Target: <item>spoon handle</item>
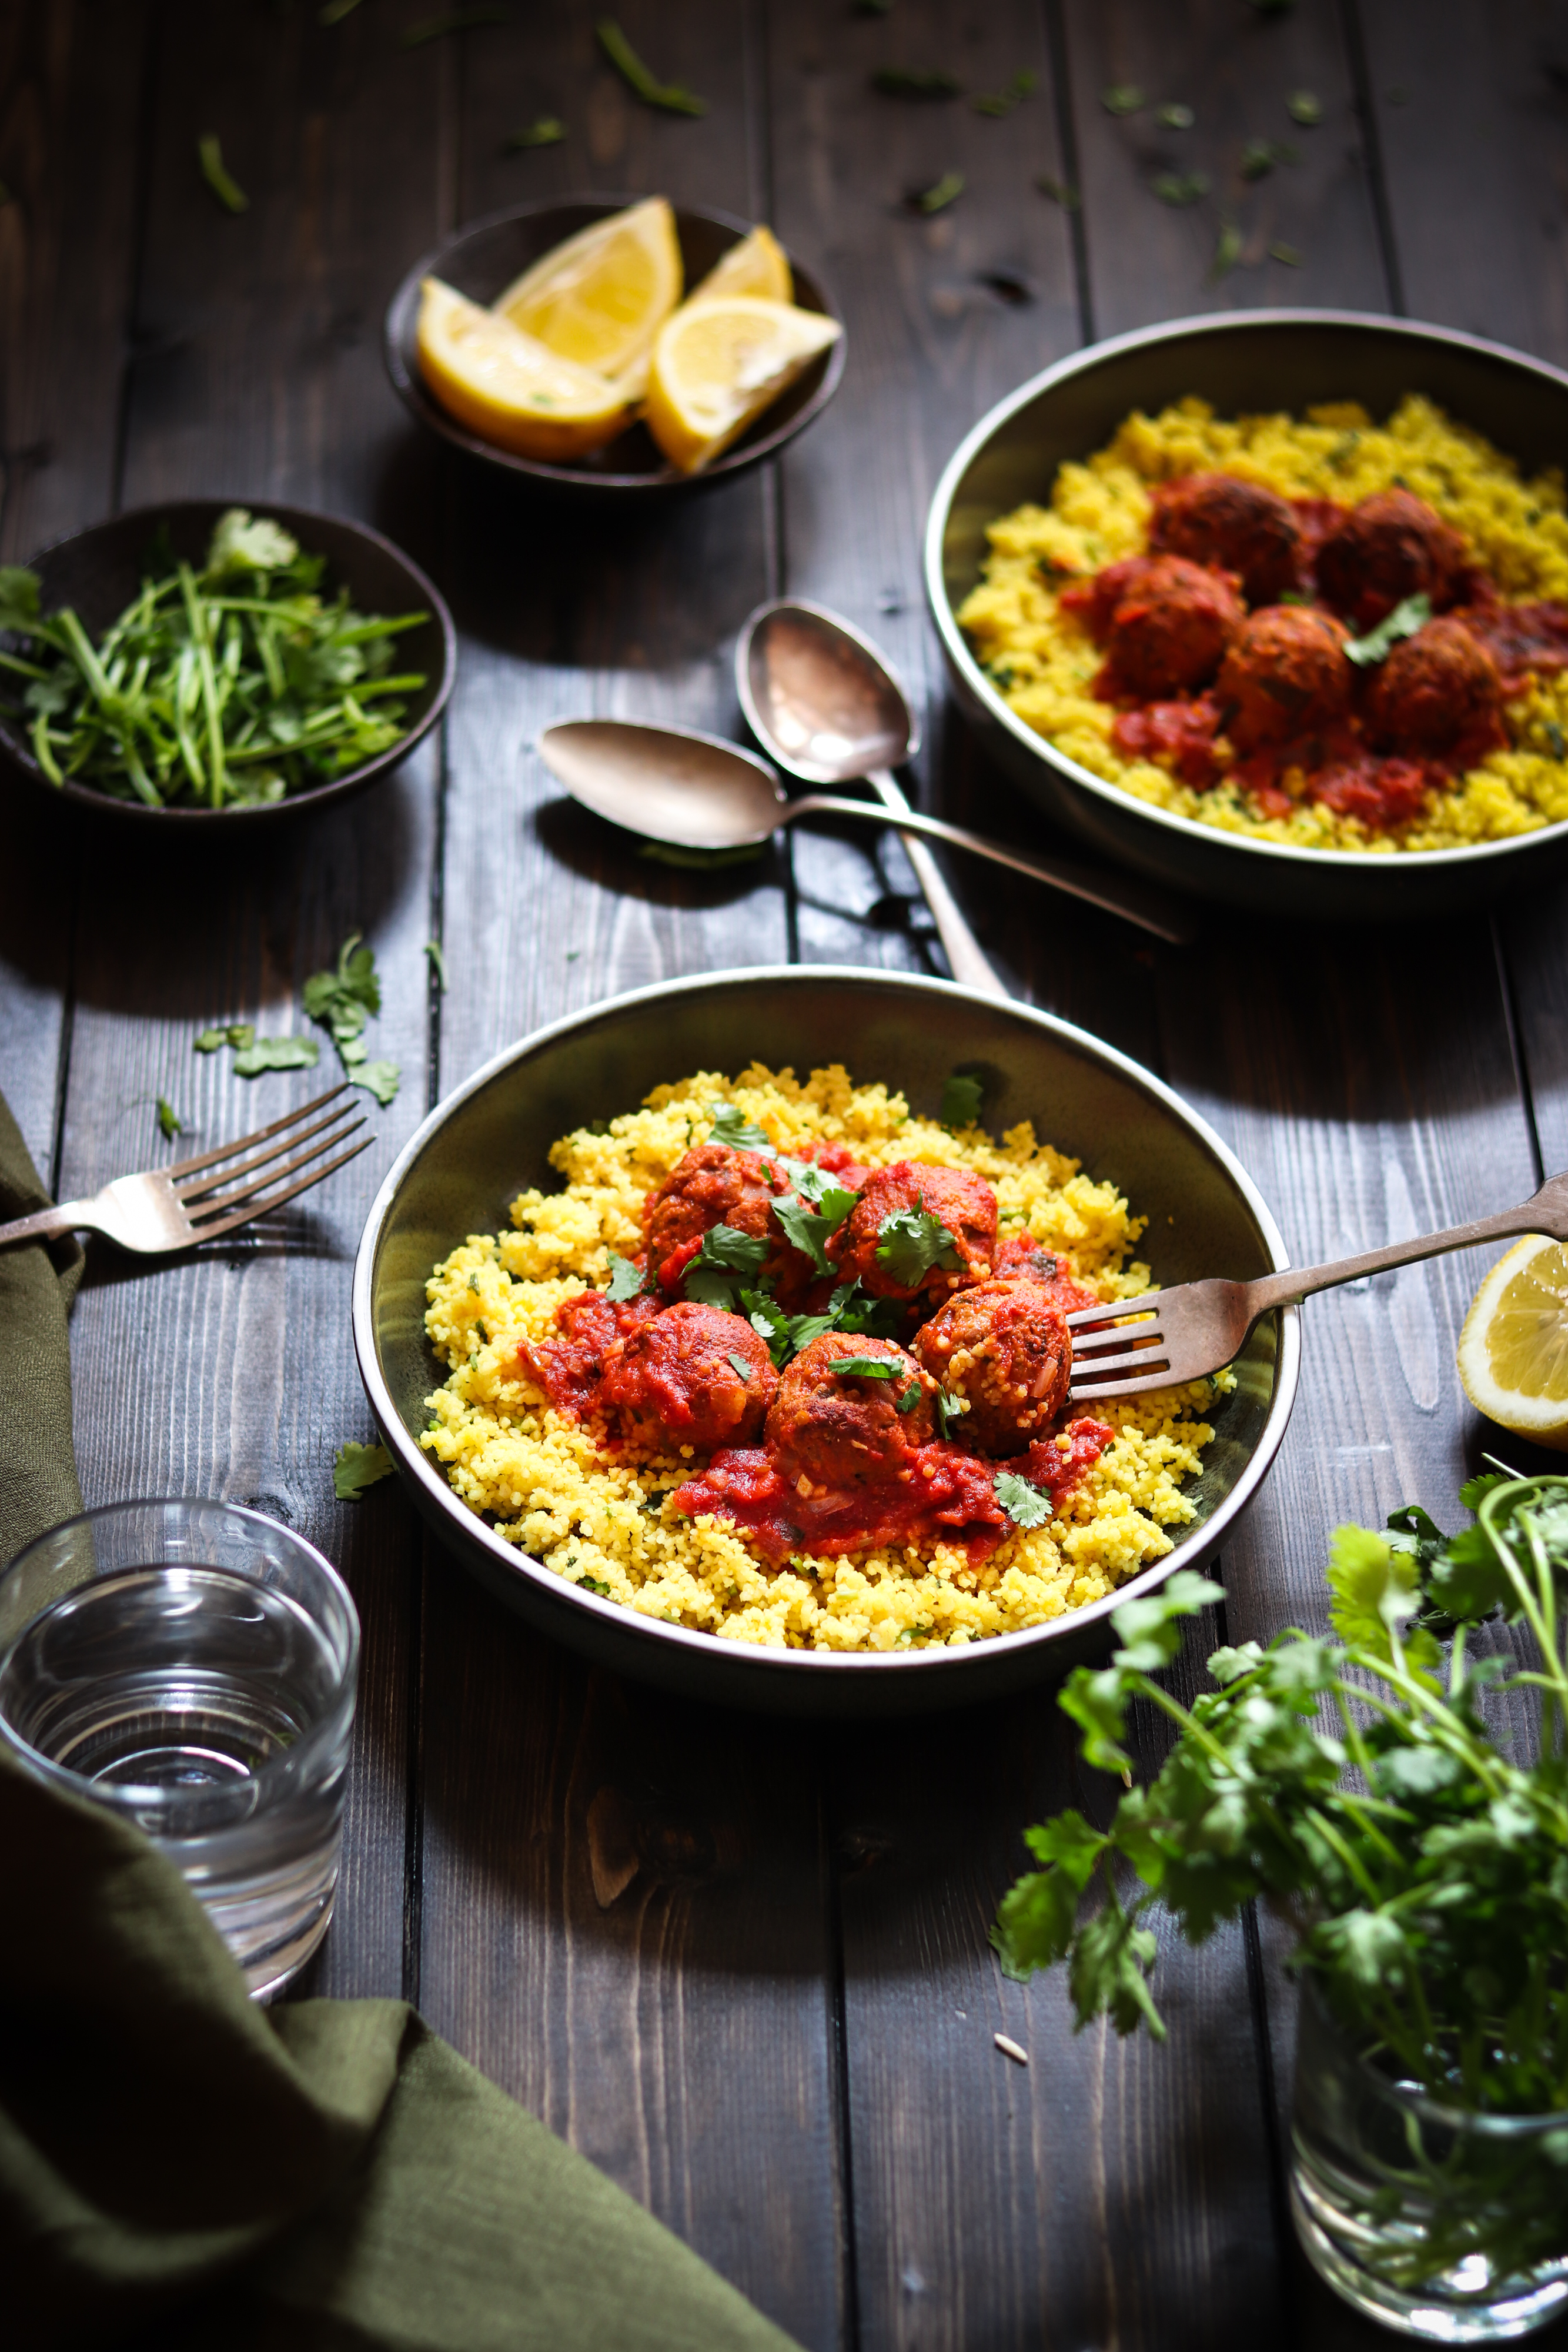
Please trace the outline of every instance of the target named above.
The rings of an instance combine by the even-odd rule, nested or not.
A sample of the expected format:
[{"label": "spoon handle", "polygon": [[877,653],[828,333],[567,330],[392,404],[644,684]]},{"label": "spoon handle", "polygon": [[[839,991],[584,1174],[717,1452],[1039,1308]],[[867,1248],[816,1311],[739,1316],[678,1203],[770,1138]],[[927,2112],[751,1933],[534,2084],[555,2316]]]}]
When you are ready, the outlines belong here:
[{"label": "spoon handle", "polygon": [[[901,831],[900,838],[934,920],[955,981],[998,999],[1008,1000],[1010,993],[985,954],[952,894],[931,851],[911,833]],[[910,802],[890,772],[870,772],[865,779],[888,811],[903,815],[910,814]]]},{"label": "spoon handle", "polygon": [[1191,945],[1197,937],[1197,923],[1183,906],[1155,888],[1121,877],[1112,878],[1064,860],[1045,861],[1012,850],[984,836],[908,809],[893,819],[885,810],[834,794],[809,793],[787,803],[779,812],[780,824],[814,813],[896,823],[899,828],[961,848],[1113,913],[1176,946]]}]

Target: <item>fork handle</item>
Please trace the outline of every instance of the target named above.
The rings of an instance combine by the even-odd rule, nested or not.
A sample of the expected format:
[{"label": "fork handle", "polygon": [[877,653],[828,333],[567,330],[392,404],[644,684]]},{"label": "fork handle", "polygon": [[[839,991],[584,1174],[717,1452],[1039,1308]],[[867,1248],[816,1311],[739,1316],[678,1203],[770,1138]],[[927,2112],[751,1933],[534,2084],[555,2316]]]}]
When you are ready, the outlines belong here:
[{"label": "fork handle", "polygon": [[1246,1285],[1248,1311],[1253,1319],[1274,1307],[1294,1304],[1321,1290],[1418,1261],[1493,1240],[1538,1234],[1568,1243],[1568,1175],[1567,1171],[1549,1180],[1531,1200],[1516,1208],[1428,1235],[1419,1236],[1319,1266],[1281,1272],[1253,1279]]},{"label": "fork handle", "polygon": [[0,1249],[8,1249],[13,1242],[53,1242],[60,1234],[82,1233],[94,1224],[86,1201],[62,1201],[57,1209],[35,1209],[30,1217],[14,1217],[8,1225],[0,1225]]}]

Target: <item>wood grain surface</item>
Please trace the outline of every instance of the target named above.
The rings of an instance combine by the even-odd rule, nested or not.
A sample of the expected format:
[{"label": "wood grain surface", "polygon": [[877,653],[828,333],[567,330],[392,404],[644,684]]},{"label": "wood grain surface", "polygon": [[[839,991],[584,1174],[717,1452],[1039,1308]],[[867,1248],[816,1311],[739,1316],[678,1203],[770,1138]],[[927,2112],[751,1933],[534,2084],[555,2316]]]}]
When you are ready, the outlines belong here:
[{"label": "wood grain surface", "polygon": [[[308,0],[21,0],[0,16],[0,550],[6,562],[115,509],[196,494],[319,505],[375,521],[432,572],[459,622],[460,682],[440,737],[360,803],[249,845],[139,844],[8,796],[0,877],[0,1080],[47,1177],[71,1192],[172,1155],[154,1123],[161,1094],[205,1145],[319,1091],[331,1066],[246,1085],[191,1036],[222,1015],[300,1028],[299,985],[356,929],[374,945],[386,1000],[370,1038],[404,1074],[370,1152],[271,1225],[154,1271],[97,1252],[74,1320],[78,1455],[89,1500],[164,1490],[232,1496],[298,1526],[345,1568],[366,1624],[361,1700],[339,1919],[304,1990],[409,1993],[457,2046],[677,2231],[813,2352],[1167,2352],[1273,2337],[1303,2352],[1382,2342],[1306,2273],[1285,2216],[1292,2000],[1267,1921],[1190,1952],[1162,1927],[1157,1982],[1169,2042],[1074,2033],[1061,1982],[1006,1983],[985,1940],[998,1896],[1025,1861],[1021,1827],[1066,1801],[1105,1813],[1115,1788],[1084,1769],[1050,1695],[914,1727],[810,1731],[685,1707],[591,1671],[521,1628],[423,1539],[395,1486],[334,1501],[335,1448],[371,1431],[348,1337],[350,1261],[376,1184],[429,1105],[518,1034],[630,987],[675,974],[797,960],[946,971],[906,860],[888,833],[817,826],[718,874],[672,868],[560,797],[532,747],[554,717],[625,712],[740,735],[730,661],[750,608],[786,592],[836,607],[882,643],[906,679],[925,738],[907,781],[925,805],[1022,844],[1040,821],[981,759],[948,704],[919,579],[924,514],[944,459],[993,399],[1081,342],[1170,315],[1277,302],[1409,311],[1568,362],[1568,0],[995,0],[995,5],[626,0],[619,21],[651,67],[707,100],[700,121],[643,107],[602,59],[583,0],[404,46],[431,0],[367,0],[329,26]],[[1568,890],[1419,931],[1336,933],[1219,917],[1197,950],[1157,950],[1095,913],[956,857],[946,868],[985,946],[1019,991],[1155,1067],[1216,1124],[1259,1182],[1298,1263],[1480,1213],[1568,1163]],[[647,518],[541,503],[413,429],[383,379],[381,312],[408,263],[455,224],[514,203],[589,190],[643,192],[768,219],[828,283],[851,325],[840,397],[779,464]],[[1228,1639],[1321,1621],[1326,1533],[1416,1496],[1438,1509],[1491,1442],[1457,1390],[1452,1350],[1482,1259],[1437,1261],[1311,1304],[1301,1401],[1273,1477],[1221,1564]],[[872,89],[881,66],[951,71],[966,96],[918,101]],[[210,131],[250,203],[225,213],[196,171]],[[547,113],[569,126],[561,144],[522,150],[510,134]],[[908,200],[952,172],[964,193],[933,215]],[[1002,117],[969,100],[1036,77]],[[1195,202],[1163,203],[1154,183],[1197,176]],[[1293,123],[1285,100],[1305,89],[1322,121]]]}]

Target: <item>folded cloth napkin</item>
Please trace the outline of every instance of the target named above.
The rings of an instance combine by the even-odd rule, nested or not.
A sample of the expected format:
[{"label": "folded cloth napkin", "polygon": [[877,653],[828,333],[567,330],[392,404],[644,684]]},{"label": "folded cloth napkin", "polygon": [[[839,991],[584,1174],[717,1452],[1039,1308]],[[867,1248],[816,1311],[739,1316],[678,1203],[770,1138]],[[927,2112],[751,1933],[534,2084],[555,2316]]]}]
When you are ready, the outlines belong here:
[{"label": "folded cloth napkin", "polygon": [[[315,2000],[256,2009],[217,1933],[172,1864],[136,1831],[88,1802],[65,1799],[0,1760],[0,2335],[10,2352],[123,2347],[181,2352],[789,2352],[790,2341],[623,2192],[472,2068],[399,2000]],[[65,1310],[81,1266],[33,1247],[0,1253],[0,1559],[80,1506],[72,1453]],[[45,1200],[10,1113],[0,1100],[0,1213],[20,1213]]]}]

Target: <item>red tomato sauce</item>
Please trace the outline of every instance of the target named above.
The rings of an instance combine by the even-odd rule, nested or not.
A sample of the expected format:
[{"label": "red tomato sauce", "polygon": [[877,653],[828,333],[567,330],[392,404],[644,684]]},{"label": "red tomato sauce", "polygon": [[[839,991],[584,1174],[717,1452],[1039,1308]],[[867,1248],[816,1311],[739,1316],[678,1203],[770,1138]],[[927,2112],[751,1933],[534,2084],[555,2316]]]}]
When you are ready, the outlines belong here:
[{"label": "red tomato sauce", "polygon": [[960,1544],[977,1567],[995,1550],[1012,1524],[994,1493],[997,1471],[1010,1470],[1040,1487],[1059,1506],[1093,1465],[1115,1435],[1109,1425],[1082,1417],[1068,1424],[1066,1451],[1048,1438],[1005,1464],[981,1458],[941,1439],[911,1451],[909,1476],[850,1493],[804,1497],[779,1472],[766,1448],[728,1449],[716,1454],[706,1471],[682,1484],[672,1497],[676,1508],[691,1517],[709,1514],[729,1521],[777,1566],[796,1551],[828,1557],[866,1549]]}]

